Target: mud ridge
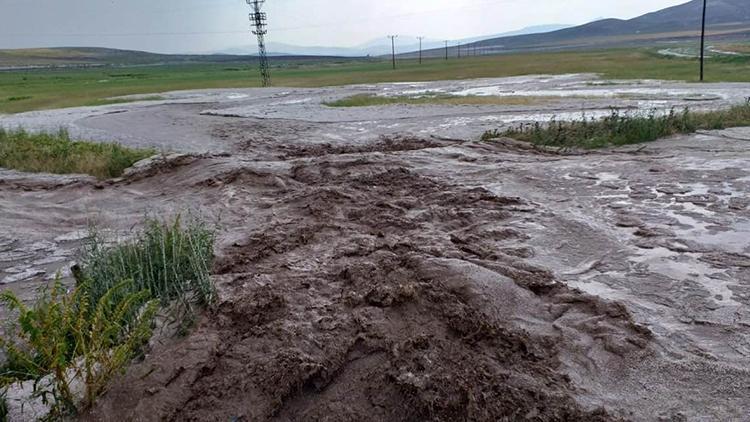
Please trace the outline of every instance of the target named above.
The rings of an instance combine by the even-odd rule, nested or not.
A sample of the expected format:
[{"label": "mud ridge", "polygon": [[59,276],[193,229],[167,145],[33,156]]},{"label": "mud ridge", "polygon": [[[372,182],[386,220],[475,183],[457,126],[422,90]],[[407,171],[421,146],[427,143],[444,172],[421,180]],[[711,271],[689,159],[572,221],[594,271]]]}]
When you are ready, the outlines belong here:
[{"label": "mud ridge", "polygon": [[317,157],[329,155],[359,154],[366,153],[381,152],[385,153],[390,152],[410,151],[444,147],[458,143],[457,141],[447,141],[435,139],[421,139],[416,137],[406,136],[382,136],[376,141],[364,144],[350,145],[343,145],[335,146],[330,143],[306,146],[289,146],[286,158]]},{"label": "mud ridge", "polygon": [[[625,308],[563,287],[550,273],[525,262],[518,256],[495,251],[527,249],[523,234],[503,223],[515,215],[535,212],[522,198],[498,196],[484,189],[454,186],[420,175],[402,164],[368,159],[320,159],[293,165],[283,183],[290,188],[276,191],[276,209],[285,215],[238,236],[221,250],[214,269],[222,301],[202,319],[194,333],[181,340],[164,343],[119,381],[86,420],[99,420],[109,414],[135,420],[404,420],[559,420],[610,421],[624,417],[596,407],[585,407],[576,401],[577,388],[565,373],[573,354],[604,365],[625,355],[648,353],[649,333],[634,323]],[[222,186],[242,185],[246,180],[232,173]]]}]

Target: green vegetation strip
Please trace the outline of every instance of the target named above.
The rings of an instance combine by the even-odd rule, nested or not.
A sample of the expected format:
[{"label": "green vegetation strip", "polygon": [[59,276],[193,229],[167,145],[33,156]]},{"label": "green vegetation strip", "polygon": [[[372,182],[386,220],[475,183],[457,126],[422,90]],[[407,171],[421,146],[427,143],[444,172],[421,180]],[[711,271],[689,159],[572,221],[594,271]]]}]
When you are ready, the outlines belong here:
[{"label": "green vegetation strip", "polygon": [[570,148],[598,148],[648,142],[676,134],[694,133],[698,130],[713,130],[744,126],[750,126],[750,99],[746,104],[735,106],[726,110],[702,112],[692,112],[686,109],[681,112],[671,111],[663,116],[653,112],[646,116],[637,114],[624,114],[614,110],[612,114],[602,119],[582,119],[578,121],[559,121],[553,120],[547,123],[526,124],[503,131],[488,131],[482,136],[485,141],[505,137],[544,146]]},{"label": "green vegetation strip", "polygon": [[[148,219],[144,230],[127,242],[110,246],[94,232],[80,267],[73,267],[77,285],[71,291],[59,280],[40,293],[35,303],[27,305],[11,292],[0,294],[0,300],[15,316],[0,342],[7,361],[0,370],[0,387],[4,398],[8,387],[18,382],[33,381],[34,395],[50,406],[49,420],[64,420],[93,406],[113,377],[122,372],[133,359],[139,355],[152,335],[152,327],[159,311],[168,312],[168,322],[185,328],[194,321],[194,306],[206,306],[214,300],[214,289],[209,277],[209,266],[213,258],[213,231],[195,218],[184,223],[179,217],[173,224]],[[3,402],[0,406],[0,419],[6,409]]]},{"label": "green vegetation strip", "polygon": [[133,149],[114,144],[73,141],[65,130],[61,130],[55,133],[31,133],[21,129],[15,130],[7,130],[0,127],[0,167],[28,172],[42,172],[58,174],[89,174],[101,179],[121,176],[126,168],[130,167],[136,162],[155,154],[156,150],[142,149]]},{"label": "green vegetation strip", "polygon": [[421,96],[382,96],[367,94],[359,94],[323,104],[330,107],[358,107],[392,105],[505,105],[509,106],[516,105],[530,105],[553,101],[557,100],[549,97],[517,96],[463,96],[447,94],[428,94]]},{"label": "green vegetation strip", "polygon": [[118,104],[123,104],[136,102],[155,101],[162,101],[166,99],[162,96],[156,95],[151,96],[138,97],[130,98],[108,98],[91,101],[85,104],[87,106],[96,106]]}]

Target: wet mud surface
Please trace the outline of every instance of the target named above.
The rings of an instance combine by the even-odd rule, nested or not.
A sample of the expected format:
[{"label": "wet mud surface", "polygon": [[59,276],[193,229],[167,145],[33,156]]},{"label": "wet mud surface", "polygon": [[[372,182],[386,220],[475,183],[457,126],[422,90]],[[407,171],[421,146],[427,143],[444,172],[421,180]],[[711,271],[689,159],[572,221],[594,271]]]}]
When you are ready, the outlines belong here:
[{"label": "wet mud surface", "polygon": [[[739,129],[672,138],[641,146],[592,153],[563,155],[535,150],[511,140],[480,142],[464,129],[422,134],[409,129],[434,117],[406,117],[392,130],[372,120],[362,125],[376,131],[351,129],[347,121],[316,123],[302,115],[277,118],[209,116],[205,111],[234,105],[218,101],[210,104],[131,105],[125,113],[80,116],[70,124],[104,131],[113,138],[125,134],[130,113],[151,113],[151,130],[128,139],[134,144],[160,144],[174,137],[173,151],[190,153],[141,164],[120,180],[98,182],[87,177],[30,175],[0,170],[0,224],[7,228],[0,236],[0,282],[27,297],[57,270],[68,268],[91,220],[125,234],[147,213],[163,215],[195,211],[221,224],[213,273],[221,298],[187,337],[162,341],[122,377],[83,420],[322,420],[583,420],[598,421],[621,420],[747,420],[750,402],[750,129]],[[259,90],[257,96],[232,101],[266,103],[277,94]],[[513,113],[494,110],[484,114],[500,120]],[[33,119],[52,119],[59,111],[34,114]],[[329,89],[341,96],[355,88]],[[203,99],[215,94],[193,93]]]}]

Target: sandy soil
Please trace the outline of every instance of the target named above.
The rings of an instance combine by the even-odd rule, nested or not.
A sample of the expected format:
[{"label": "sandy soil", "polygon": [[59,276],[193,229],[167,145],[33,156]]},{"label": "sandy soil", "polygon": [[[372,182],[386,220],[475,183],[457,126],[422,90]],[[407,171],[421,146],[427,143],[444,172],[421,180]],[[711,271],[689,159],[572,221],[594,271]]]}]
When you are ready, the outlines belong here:
[{"label": "sandy soil", "polygon": [[[132,145],[151,145],[188,154],[143,164],[121,179],[100,183],[88,178],[0,173],[0,281],[27,296],[58,268],[67,268],[91,218],[116,230],[128,230],[147,212],[167,215],[192,210],[221,223],[214,274],[221,298],[186,338],[164,340],[122,377],[84,420],[440,420],[696,420],[744,421],[750,413],[750,171],[749,128],[669,138],[644,146],[570,156],[535,150],[508,139],[487,143],[475,140],[485,127],[561,112],[559,101],[523,111],[513,107],[384,107],[320,112],[322,100],[365,90],[387,94],[417,89],[459,89],[555,91],[642,89],[665,108],[702,97],[701,107],[716,107],[738,101],[750,90],[748,85],[685,85],[650,81],[612,85],[584,75],[519,79],[303,90],[212,91],[168,94],[172,100],[158,104],[135,104],[31,113],[0,118],[0,124],[42,128],[55,122],[94,139],[109,137]],[[605,110],[605,103],[637,108],[637,101],[600,93],[591,110]],[[574,110],[581,92],[562,106]],[[299,96],[318,98],[306,106]]]}]

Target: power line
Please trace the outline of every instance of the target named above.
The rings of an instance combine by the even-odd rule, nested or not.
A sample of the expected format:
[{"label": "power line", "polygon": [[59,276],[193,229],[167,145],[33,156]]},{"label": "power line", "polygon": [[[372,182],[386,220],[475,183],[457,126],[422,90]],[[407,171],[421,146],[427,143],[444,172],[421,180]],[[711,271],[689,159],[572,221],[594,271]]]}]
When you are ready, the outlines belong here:
[{"label": "power line", "polygon": [[266,13],[261,11],[263,5],[266,0],[246,0],[251,7],[252,11],[249,16],[253,28],[252,33],[257,36],[259,63],[262,82],[262,86],[266,87],[270,85],[270,75],[268,63],[268,57],[265,44],[265,36],[267,33],[267,17]]}]

